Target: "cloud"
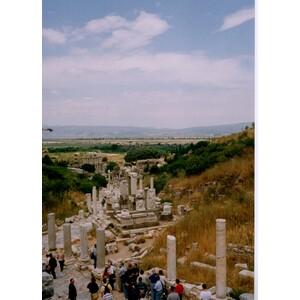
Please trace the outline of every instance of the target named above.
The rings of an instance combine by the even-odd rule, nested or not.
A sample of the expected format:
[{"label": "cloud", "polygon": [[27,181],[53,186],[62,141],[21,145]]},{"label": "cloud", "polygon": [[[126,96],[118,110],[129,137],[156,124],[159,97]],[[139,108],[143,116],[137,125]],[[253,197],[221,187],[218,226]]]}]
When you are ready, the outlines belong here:
[{"label": "cloud", "polygon": [[248,9],[244,9],[232,14],[225,17],[224,20],[223,24],[219,30],[219,31],[223,31],[237,26],[242,24],[254,18],[255,16],[255,10],[254,8],[250,8]]},{"label": "cloud", "polygon": [[167,22],[161,19],[157,15],[147,13],[142,11],[136,19],[132,22],[121,23],[124,25],[111,32],[111,36],[104,40],[101,47],[108,48],[113,48],[124,51],[134,49],[148,45],[154,37],[159,35],[163,33],[170,27]]},{"label": "cloud", "polygon": [[66,37],[64,33],[60,32],[50,28],[45,28],[42,30],[42,34],[45,39],[51,43],[60,44],[65,44],[66,40]]},{"label": "cloud", "polygon": [[126,27],[129,27],[129,22],[128,22],[123,18],[119,16],[106,16],[105,18],[97,19],[89,21],[84,27],[86,31],[92,33],[96,34],[109,31],[114,29]]}]

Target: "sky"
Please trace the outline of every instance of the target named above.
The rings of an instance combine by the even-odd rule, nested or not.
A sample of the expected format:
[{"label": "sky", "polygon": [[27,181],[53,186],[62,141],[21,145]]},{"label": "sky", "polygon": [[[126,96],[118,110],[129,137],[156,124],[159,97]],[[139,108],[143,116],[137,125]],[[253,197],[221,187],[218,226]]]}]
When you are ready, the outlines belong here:
[{"label": "sky", "polygon": [[77,0],[54,0],[42,2],[42,122],[46,125],[109,125],[166,128],[178,128],[230,124],[242,122],[253,122],[255,118],[255,3],[251,0],[223,0],[221,6],[218,0],[153,1],[145,0],[93,0],[89,1]]}]

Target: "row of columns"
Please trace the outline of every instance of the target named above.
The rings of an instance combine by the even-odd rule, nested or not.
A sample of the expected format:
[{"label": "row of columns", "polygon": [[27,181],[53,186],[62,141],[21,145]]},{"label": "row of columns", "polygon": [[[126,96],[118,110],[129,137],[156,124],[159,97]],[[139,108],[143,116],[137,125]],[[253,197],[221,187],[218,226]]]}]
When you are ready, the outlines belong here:
[{"label": "row of columns", "polygon": [[[216,219],[216,297],[219,299],[226,299],[226,278],[227,274],[226,261],[226,219]],[[167,235],[167,278],[170,280],[176,280],[176,238],[171,235]],[[97,257],[97,268],[101,268],[105,266],[105,230],[99,226],[96,231]],[[48,216],[48,243],[50,251],[56,249],[55,217],[55,213],[50,213]],[[80,259],[83,261],[89,260],[88,250],[87,225],[80,225],[80,242],[81,252]],[[70,258],[72,256],[71,241],[71,224],[65,223],[63,225],[64,247],[66,258]]]},{"label": "row of columns", "polygon": [[[96,231],[97,256],[97,268],[101,268],[105,266],[105,255],[106,251],[105,246],[105,230],[99,226]],[[80,225],[80,246],[81,250],[80,259],[82,261],[89,261],[90,259],[88,252],[88,243],[87,230],[87,226],[83,224],[84,225]],[[56,241],[55,218],[55,214],[51,212],[48,216],[48,239],[49,251],[56,250]],[[71,237],[71,224],[66,222],[63,226],[63,230],[64,250],[66,258],[72,258]]]}]

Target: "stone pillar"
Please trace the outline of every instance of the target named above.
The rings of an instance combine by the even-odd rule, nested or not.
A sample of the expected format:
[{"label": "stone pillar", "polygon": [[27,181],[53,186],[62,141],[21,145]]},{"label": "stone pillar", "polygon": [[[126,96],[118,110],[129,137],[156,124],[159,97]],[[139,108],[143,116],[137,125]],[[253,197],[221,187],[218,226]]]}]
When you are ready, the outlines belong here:
[{"label": "stone pillar", "polygon": [[105,265],[105,255],[106,251],[105,244],[105,231],[103,228],[99,227],[96,231],[97,252],[97,268],[103,268]]},{"label": "stone pillar", "polygon": [[139,190],[143,190],[143,178],[141,175],[139,178]]},{"label": "stone pillar", "polygon": [[92,212],[91,205],[91,193],[87,193],[86,195],[85,193],[86,198],[86,202],[87,208],[90,213]]},{"label": "stone pillar", "polygon": [[72,256],[71,241],[71,224],[69,223],[65,223],[64,225],[63,223],[63,228],[64,246],[64,250],[66,258],[70,258]]},{"label": "stone pillar", "polygon": [[226,291],[227,287],[226,278],[227,274],[226,273],[226,220],[224,219],[216,219],[216,297],[219,299],[225,299],[226,297]]},{"label": "stone pillar", "polygon": [[136,195],[137,189],[137,173],[133,172],[131,174],[131,181],[130,179],[131,187],[130,194],[132,195]]},{"label": "stone pillar", "polygon": [[93,186],[92,193],[93,209],[93,215],[96,216],[97,214],[97,191],[96,186]]},{"label": "stone pillar", "polygon": [[150,178],[150,189],[154,189],[154,178],[152,175]]},{"label": "stone pillar", "polygon": [[87,229],[87,226],[85,225],[80,225],[80,242],[81,252],[80,259],[81,261],[85,261],[89,260],[88,249]]},{"label": "stone pillar", "polygon": [[83,219],[84,217],[84,210],[79,210],[78,215],[79,219]]},{"label": "stone pillar", "polygon": [[175,282],[176,276],[176,239],[174,236],[168,235],[167,236],[167,276],[168,280],[174,280]]},{"label": "stone pillar", "polygon": [[48,223],[47,221],[48,227],[48,245],[49,251],[56,250],[56,236],[55,219],[55,213],[49,213],[48,216]]}]

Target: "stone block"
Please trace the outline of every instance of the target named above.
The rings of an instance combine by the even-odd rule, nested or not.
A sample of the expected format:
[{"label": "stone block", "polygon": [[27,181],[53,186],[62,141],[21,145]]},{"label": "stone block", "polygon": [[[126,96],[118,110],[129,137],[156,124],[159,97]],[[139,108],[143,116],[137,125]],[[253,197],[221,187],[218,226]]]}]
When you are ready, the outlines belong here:
[{"label": "stone block", "polygon": [[239,298],[241,300],[254,300],[254,294],[248,293],[244,293],[240,295]]},{"label": "stone block", "polygon": [[206,264],[198,262],[192,262],[190,263],[191,267],[194,267],[203,269],[215,272],[216,270],[216,268],[217,267],[213,266]]},{"label": "stone block", "polygon": [[195,286],[196,288],[196,285],[187,283],[183,283],[184,291],[184,295],[188,297],[189,297],[190,292]]},{"label": "stone block", "polygon": [[254,279],[254,277],[255,273],[252,271],[247,270],[243,270],[239,272],[239,277],[242,279],[250,279],[248,278]]},{"label": "stone block", "polygon": [[237,263],[236,265],[235,263],[235,268],[239,269],[240,270],[248,270],[248,267],[246,263]]}]

